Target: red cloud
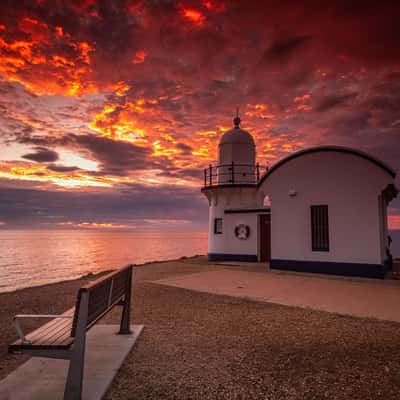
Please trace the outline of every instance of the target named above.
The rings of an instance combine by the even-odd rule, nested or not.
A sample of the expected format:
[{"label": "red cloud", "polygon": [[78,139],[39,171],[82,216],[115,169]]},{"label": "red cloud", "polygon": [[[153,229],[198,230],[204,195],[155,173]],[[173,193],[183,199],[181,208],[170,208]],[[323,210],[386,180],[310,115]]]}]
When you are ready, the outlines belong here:
[{"label": "red cloud", "polygon": [[194,8],[189,8],[180,3],[178,7],[180,10],[181,15],[188,21],[192,23],[196,26],[201,27],[203,26],[206,20],[206,16],[199,10]]},{"label": "red cloud", "polygon": [[136,52],[134,58],[132,62],[135,64],[139,64],[144,62],[148,54],[146,50],[144,49]]},{"label": "red cloud", "polygon": [[[329,7],[315,7],[313,2],[269,2],[267,7],[264,2],[203,0],[157,1],[129,0],[118,2],[88,0],[79,2],[62,2],[55,8],[52,0],[41,0],[27,8],[23,2],[0,2],[0,139],[4,148],[0,162],[0,176],[7,184],[38,185],[43,189],[60,185],[69,191],[92,187],[103,187],[111,191],[126,184],[199,186],[202,168],[216,159],[219,137],[232,126],[231,118],[239,105],[243,128],[251,132],[257,144],[258,161],[263,165],[273,163],[290,152],[308,146],[328,143],[358,147],[376,155],[400,170],[399,153],[400,53],[398,32],[392,29],[400,14],[398,4],[384,2],[377,7],[366,1],[357,9],[340,0]],[[31,155],[31,148],[46,148],[61,154],[54,166],[23,162],[21,155]],[[100,165],[98,171],[83,171],[78,164],[63,164],[62,151],[86,158]],[[397,226],[395,216],[390,224]]]}]

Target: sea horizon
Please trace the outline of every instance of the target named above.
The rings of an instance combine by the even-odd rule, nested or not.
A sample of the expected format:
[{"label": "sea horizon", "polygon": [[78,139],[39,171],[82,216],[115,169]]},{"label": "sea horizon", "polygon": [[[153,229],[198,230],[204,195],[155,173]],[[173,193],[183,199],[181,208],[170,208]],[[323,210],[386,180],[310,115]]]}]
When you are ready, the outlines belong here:
[{"label": "sea horizon", "polygon": [[141,264],[154,261],[165,261],[207,253],[207,232],[145,232],[72,229],[47,230],[31,229],[1,229],[0,234],[0,293],[62,281],[76,279],[85,275],[115,269],[127,264]]},{"label": "sea horizon", "polygon": [[[91,273],[96,273],[120,267],[127,264],[137,264],[178,259],[207,253],[207,232],[201,231],[146,231],[119,229],[112,230],[102,229],[52,229],[20,228],[6,229],[2,228],[0,232],[0,293],[62,281],[76,279]],[[391,249],[393,257],[400,258],[400,230],[390,230],[390,234],[393,240]]]}]

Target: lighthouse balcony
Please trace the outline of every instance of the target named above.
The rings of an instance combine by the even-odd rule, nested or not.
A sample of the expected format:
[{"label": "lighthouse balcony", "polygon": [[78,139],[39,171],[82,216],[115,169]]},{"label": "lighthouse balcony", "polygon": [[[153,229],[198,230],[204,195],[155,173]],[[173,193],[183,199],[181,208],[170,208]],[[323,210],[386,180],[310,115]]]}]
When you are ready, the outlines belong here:
[{"label": "lighthouse balcony", "polygon": [[210,163],[209,167],[204,169],[204,188],[220,186],[243,185],[248,185],[252,186],[257,184],[261,176],[267,171],[267,167],[260,166],[259,164],[244,164],[231,162],[233,163],[223,164],[213,166]]}]

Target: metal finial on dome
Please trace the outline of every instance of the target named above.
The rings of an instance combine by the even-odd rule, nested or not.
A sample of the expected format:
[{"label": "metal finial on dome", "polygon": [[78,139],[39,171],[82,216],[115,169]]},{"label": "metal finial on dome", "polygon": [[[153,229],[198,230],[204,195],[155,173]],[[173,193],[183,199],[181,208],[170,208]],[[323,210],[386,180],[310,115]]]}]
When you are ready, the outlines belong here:
[{"label": "metal finial on dome", "polygon": [[235,126],[235,128],[239,128],[240,126],[239,127],[241,120],[239,116],[239,107],[237,107],[236,110],[236,116],[233,121]]}]

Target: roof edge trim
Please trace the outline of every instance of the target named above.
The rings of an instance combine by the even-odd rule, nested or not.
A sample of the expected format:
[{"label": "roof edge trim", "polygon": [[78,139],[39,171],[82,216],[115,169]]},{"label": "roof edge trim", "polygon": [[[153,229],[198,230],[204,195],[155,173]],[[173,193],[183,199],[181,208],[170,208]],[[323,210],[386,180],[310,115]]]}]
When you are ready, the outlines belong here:
[{"label": "roof edge trim", "polygon": [[346,147],[338,146],[320,146],[316,147],[313,147],[301,150],[291,154],[275,163],[259,180],[258,185],[259,186],[274,172],[282,166],[288,162],[303,155],[320,152],[338,152],[350,154],[363,158],[371,162],[386,171],[392,178],[396,178],[396,173],[393,169],[383,162],[372,156],[364,152],[350,148]]}]

